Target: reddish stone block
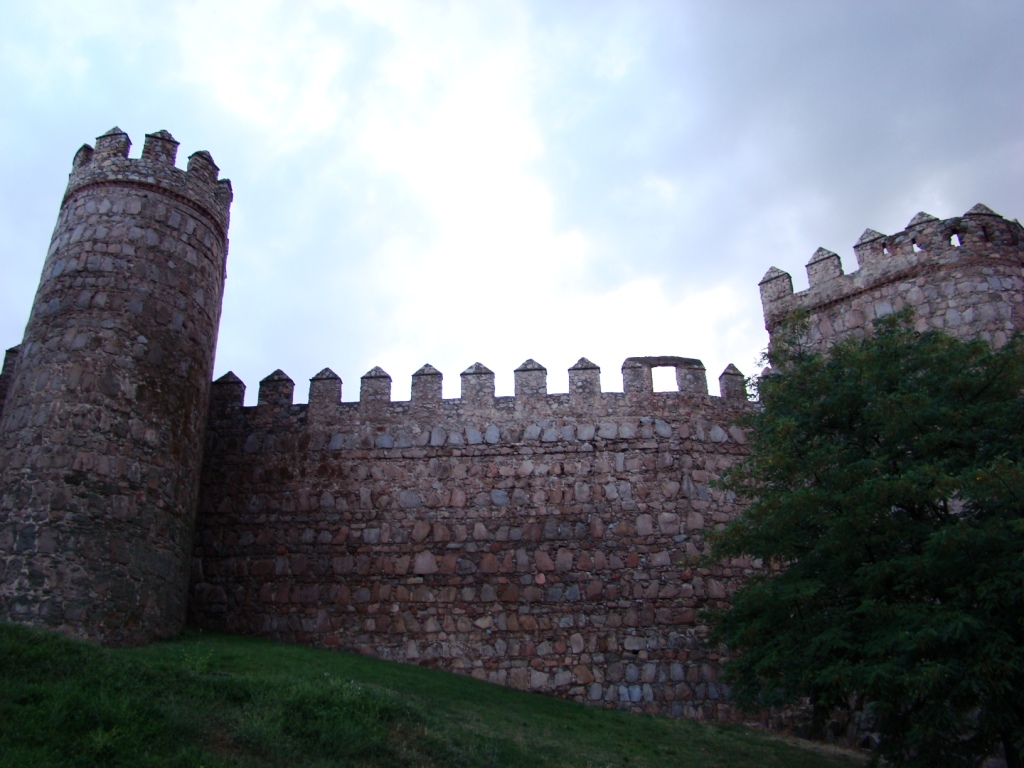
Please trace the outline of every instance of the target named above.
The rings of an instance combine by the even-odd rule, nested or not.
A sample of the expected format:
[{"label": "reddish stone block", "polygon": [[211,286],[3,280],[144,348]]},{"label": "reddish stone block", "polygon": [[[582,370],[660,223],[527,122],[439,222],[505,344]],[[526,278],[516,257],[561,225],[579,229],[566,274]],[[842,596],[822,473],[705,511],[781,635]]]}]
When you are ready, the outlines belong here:
[{"label": "reddish stone block", "polygon": [[547,552],[543,550],[537,550],[534,555],[534,559],[538,570],[541,571],[550,572],[555,570],[555,566]]}]

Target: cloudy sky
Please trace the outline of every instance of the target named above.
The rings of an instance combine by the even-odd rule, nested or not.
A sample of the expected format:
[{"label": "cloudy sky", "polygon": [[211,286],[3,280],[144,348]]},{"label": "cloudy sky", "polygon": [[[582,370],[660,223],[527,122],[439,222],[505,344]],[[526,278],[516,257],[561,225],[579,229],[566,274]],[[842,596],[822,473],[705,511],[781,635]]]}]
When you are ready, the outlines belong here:
[{"label": "cloudy sky", "polygon": [[1008,218],[1024,218],[1024,4],[1018,0],[776,0],[450,0],[212,0],[47,2],[4,4],[0,43],[0,346],[19,343],[74,152],[116,124],[131,135],[137,157],[146,133],[166,128],[180,141],[179,166],[191,152],[207,148],[234,187],[229,264],[216,376],[233,369],[248,385],[247,402],[254,403],[259,380],[279,367],[297,381],[297,401],[305,401],[309,378],[328,365],[344,379],[343,400],[357,399],[360,376],[376,364],[393,375],[395,400],[408,398],[410,374],[427,361],[445,373],[445,397],[459,396],[459,372],[478,360],[496,372],[498,394],[512,394],[512,369],[532,357],[549,369],[549,391],[567,391],[566,369],[584,355],[601,366],[605,391],[621,390],[620,365],[627,355],[679,355],[703,359],[714,394],[718,375],[730,361],[750,374],[765,343],[757,283],[771,264],[792,272],[798,290],[807,285],[803,266],[819,245],[841,254],[847,272],[856,268],[851,245],[867,226],[886,233],[901,230],[919,209],[946,219],[981,201]]}]

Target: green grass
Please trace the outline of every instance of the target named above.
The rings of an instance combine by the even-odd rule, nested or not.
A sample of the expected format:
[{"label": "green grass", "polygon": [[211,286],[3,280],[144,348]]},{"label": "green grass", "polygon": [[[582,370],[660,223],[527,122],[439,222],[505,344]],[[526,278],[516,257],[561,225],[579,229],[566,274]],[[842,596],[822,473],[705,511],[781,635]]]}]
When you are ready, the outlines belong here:
[{"label": "green grass", "polygon": [[476,768],[510,767],[547,768],[631,768],[673,766],[700,768],[828,768],[863,764],[858,760],[747,730],[595,708],[503,688],[460,676],[338,652],[277,644],[249,638],[188,632],[178,640],[134,649],[103,649],[17,626],[0,624],[0,765],[9,768],[28,766],[181,766],[211,768],[234,766],[320,766]]}]

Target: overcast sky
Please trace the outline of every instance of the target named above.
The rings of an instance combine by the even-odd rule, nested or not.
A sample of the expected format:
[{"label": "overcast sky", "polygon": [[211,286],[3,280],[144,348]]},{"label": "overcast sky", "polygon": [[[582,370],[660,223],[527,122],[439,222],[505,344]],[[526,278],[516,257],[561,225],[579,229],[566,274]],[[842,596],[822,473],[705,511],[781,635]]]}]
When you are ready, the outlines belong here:
[{"label": "overcast sky", "polygon": [[178,165],[196,150],[208,149],[234,188],[227,281],[215,375],[232,370],[246,382],[251,405],[260,379],[280,367],[296,381],[296,401],[305,402],[310,378],[326,365],[343,377],[343,400],[357,400],[360,376],[377,364],[393,375],[394,399],[408,398],[410,374],[428,361],[445,374],[445,397],[458,397],[460,372],[478,360],[496,372],[498,394],[512,394],[514,368],[530,357],[549,368],[549,392],[567,391],[566,369],[583,355],[601,366],[603,389],[621,391],[620,363],[630,355],[680,355],[704,360],[712,394],[728,362],[752,374],[765,341],[757,283],[772,264],[792,273],[798,290],[806,287],[804,265],[819,245],[841,254],[847,272],[857,268],[851,247],[864,228],[898,232],[920,209],[946,219],[982,202],[1008,218],[1024,218],[1024,1],[805,1],[395,0],[216,0],[157,2],[5,2],[0,36],[0,346],[19,343],[75,151],[116,124],[130,135],[137,158],[146,133],[166,128],[181,142]]}]

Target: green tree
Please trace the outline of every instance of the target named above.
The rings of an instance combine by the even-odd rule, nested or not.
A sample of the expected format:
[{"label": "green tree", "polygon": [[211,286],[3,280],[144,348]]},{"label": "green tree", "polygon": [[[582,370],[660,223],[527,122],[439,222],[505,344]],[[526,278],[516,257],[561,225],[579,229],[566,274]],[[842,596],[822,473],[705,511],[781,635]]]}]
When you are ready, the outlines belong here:
[{"label": "green tree", "polygon": [[792,341],[777,343],[768,357],[776,371],[757,383],[761,409],[751,416],[750,457],[727,474],[722,484],[750,502],[743,514],[712,540],[712,557],[751,556],[766,566],[734,595],[731,608],[715,616],[715,637],[735,655],[725,668],[735,702],[747,708],[764,708],[810,699],[819,713],[845,707],[855,698],[870,702],[880,721],[880,753],[895,764],[909,766],[973,766],[1003,744],[1010,768],[1021,768],[1024,743],[1024,394],[1024,346],[1016,340],[996,351],[983,342],[962,342],[940,333],[915,333],[903,316],[882,321],[869,339],[840,341],[825,355],[809,352]]}]

